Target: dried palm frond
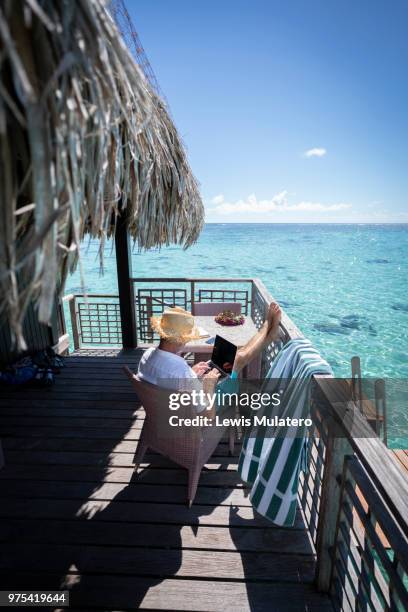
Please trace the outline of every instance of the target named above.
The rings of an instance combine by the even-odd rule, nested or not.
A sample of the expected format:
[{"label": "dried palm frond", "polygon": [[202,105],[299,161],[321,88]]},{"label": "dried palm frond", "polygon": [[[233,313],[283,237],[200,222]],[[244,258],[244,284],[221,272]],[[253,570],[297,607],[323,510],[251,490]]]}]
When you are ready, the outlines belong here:
[{"label": "dried palm frond", "polygon": [[0,10],[0,314],[9,324],[20,348],[24,347],[22,324],[28,304],[34,300],[37,305],[39,322],[49,323],[56,288],[62,287],[69,271],[73,269],[79,256],[79,244],[85,234],[103,240],[113,235],[118,214],[125,214],[130,234],[142,249],[176,242],[186,247],[196,240],[203,225],[203,207],[196,181],[190,170],[184,149],[176,130],[163,104],[149,86],[139,67],[135,63],[101,0],[2,0]]}]

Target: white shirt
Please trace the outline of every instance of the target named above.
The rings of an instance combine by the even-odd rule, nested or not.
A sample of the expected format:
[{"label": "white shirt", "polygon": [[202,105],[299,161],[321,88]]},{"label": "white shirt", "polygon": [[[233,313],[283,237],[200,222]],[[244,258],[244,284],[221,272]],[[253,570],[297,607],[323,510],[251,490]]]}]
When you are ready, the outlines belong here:
[{"label": "white shirt", "polygon": [[197,375],[183,358],[177,354],[162,350],[156,347],[153,347],[144,352],[139,364],[138,373],[139,378],[155,385],[166,388],[172,388],[179,389],[180,384],[186,379],[198,379]]},{"label": "white shirt", "polygon": [[[145,351],[139,363],[138,372],[138,376],[140,379],[163,388],[179,391],[191,391],[194,387],[198,390],[202,389],[202,384],[197,375],[188,364],[183,357],[174,353],[164,351],[157,347],[152,347]],[[201,405],[197,407],[197,412],[201,412],[206,407]]]}]

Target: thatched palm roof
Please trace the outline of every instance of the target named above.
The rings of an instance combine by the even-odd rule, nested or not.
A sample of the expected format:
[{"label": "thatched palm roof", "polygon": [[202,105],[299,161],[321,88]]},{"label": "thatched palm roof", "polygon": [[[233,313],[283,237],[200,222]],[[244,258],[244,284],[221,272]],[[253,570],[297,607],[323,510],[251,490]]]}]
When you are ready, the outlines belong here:
[{"label": "thatched palm roof", "polygon": [[203,223],[203,208],[196,181],[190,170],[182,143],[164,105],[149,86],[139,67],[135,64],[116,27],[100,0],[4,0],[0,7],[0,307],[4,319],[8,320],[21,348],[23,344],[21,327],[27,305],[34,298],[38,306],[38,317],[41,322],[49,322],[56,286],[62,286],[69,270],[78,258],[79,244],[85,233],[104,241],[113,234],[120,204],[127,214],[129,232],[141,248],[147,248],[173,242],[188,246],[197,239]]}]

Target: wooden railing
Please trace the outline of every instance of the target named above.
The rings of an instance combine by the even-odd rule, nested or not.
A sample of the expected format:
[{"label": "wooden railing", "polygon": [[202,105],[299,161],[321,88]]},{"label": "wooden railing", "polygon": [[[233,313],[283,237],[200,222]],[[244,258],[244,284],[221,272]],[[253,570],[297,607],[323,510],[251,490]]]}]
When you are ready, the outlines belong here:
[{"label": "wooden railing", "polygon": [[159,315],[166,306],[179,306],[194,313],[195,302],[240,302],[243,314],[249,314],[251,310],[252,298],[252,286],[253,280],[248,278],[193,278],[187,277],[153,278],[130,278],[133,288],[135,304],[138,344],[150,343],[157,339],[150,327],[150,317]]},{"label": "wooden railing", "polygon": [[320,589],[333,591],[338,608],[402,610],[408,610],[408,483],[406,477],[383,442],[377,437],[353,400],[348,382],[316,377],[316,404],[321,419],[314,419],[320,432],[327,429],[322,437],[326,447],[321,492],[317,538],[317,552],[318,564],[317,583]]},{"label": "wooden railing", "polygon": [[[117,295],[103,294],[90,294],[86,296],[82,294],[68,294],[63,299],[63,303],[68,305],[70,315],[69,319],[70,323],[72,342],[75,350],[84,346],[95,345],[102,347],[105,346],[121,346],[121,327],[119,303]],[[68,329],[65,321],[64,326]]]},{"label": "wooden railing", "polygon": [[[308,448],[308,470],[300,475],[298,495],[303,518],[315,547],[317,560],[316,583],[318,590],[331,593],[337,610],[408,610],[408,481],[390,452],[376,434],[361,411],[350,383],[325,376],[315,377],[311,413],[314,430],[310,433]],[[248,292],[235,294],[235,300],[240,299],[259,329],[263,322],[272,297],[259,279],[193,279],[187,278],[153,279],[131,279],[135,292],[139,334],[143,333],[143,318],[162,311],[165,306],[177,303],[187,308],[194,308],[194,300],[226,301],[233,296],[224,294],[226,283],[235,283],[235,291]],[[303,335],[287,315],[283,313],[278,340],[266,348],[262,356],[262,373],[266,373],[281,346],[290,340]],[[88,320],[83,318],[79,304],[84,299],[80,296],[69,296],[74,338],[78,347],[85,340]],[[111,321],[100,314],[94,316],[94,329],[98,328],[97,339],[107,339],[101,332]],[[117,296],[88,296],[88,314],[92,312],[91,301],[117,302]],[[218,288],[210,291],[209,285],[214,282]],[[143,283],[149,285],[146,291],[140,291]],[[118,323],[116,313],[114,323],[116,332]]]},{"label": "wooden railing", "polygon": [[[255,280],[247,278],[193,278],[178,277],[174,278],[131,278],[130,282],[133,290],[138,345],[141,346],[152,343],[157,338],[150,326],[150,317],[161,314],[166,306],[178,306],[194,311],[194,305],[197,301],[212,302],[237,302],[241,304],[243,314],[251,314],[254,296],[258,294],[254,289]],[[120,310],[118,296],[113,294],[71,294],[64,297],[64,303],[68,304],[73,345],[75,349],[90,345],[103,346],[119,346],[121,342]]]},{"label": "wooden railing", "polygon": [[[268,292],[260,279],[242,278],[198,278],[176,277],[174,278],[131,278],[135,304],[138,345],[149,343],[156,339],[150,327],[150,318],[161,313],[166,306],[180,306],[194,312],[194,306],[197,301],[212,302],[240,302],[244,315],[250,315],[259,329],[263,322],[270,300]],[[86,296],[79,294],[71,294],[64,297],[64,302],[69,304],[71,327],[74,347],[79,348],[84,345],[120,345],[120,314],[118,304],[118,296],[113,294],[90,294]],[[281,327],[281,338],[277,343],[270,347],[263,357],[263,372],[267,371],[274,356],[284,342],[291,338],[301,336],[300,332],[284,312]]]},{"label": "wooden railing", "polygon": [[[276,355],[279,351],[283,344],[292,339],[303,336],[300,331],[284,311],[282,311],[282,317],[280,327],[280,332],[279,339],[275,342],[269,345],[263,352],[261,362],[261,376],[266,375]],[[269,304],[274,300],[262,282],[258,279],[252,279],[252,291],[251,314],[258,330],[265,320],[266,314]]]},{"label": "wooden railing", "polygon": [[[408,610],[408,480],[391,453],[377,435],[363,414],[355,398],[362,395],[356,392],[351,381],[335,379],[330,376],[315,377],[311,413],[314,429],[309,438],[308,451],[308,470],[300,475],[298,495],[305,522],[316,549],[317,562],[316,585],[320,591],[331,593],[336,610]],[[262,322],[262,313],[273,298],[260,281],[255,280],[252,307],[259,326]],[[282,343],[303,336],[287,315],[283,313],[280,338]],[[267,347],[263,357],[264,371],[276,353],[277,345]],[[383,384],[377,395],[384,401]]]}]

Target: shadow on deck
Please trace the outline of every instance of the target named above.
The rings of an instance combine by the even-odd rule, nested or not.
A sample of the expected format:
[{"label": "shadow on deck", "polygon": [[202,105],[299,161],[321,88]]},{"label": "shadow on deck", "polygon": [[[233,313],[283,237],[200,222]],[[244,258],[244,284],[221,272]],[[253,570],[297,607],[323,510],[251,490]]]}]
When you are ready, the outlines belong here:
[{"label": "shadow on deck", "polygon": [[2,393],[0,399],[0,433],[5,451],[6,467],[0,471],[0,588],[34,590],[70,588],[72,609],[263,610],[331,610],[330,599],[316,592],[313,583],[316,560],[300,512],[294,529],[278,529],[260,517],[256,517],[237,473],[238,456],[229,457],[227,443],[221,443],[202,474],[194,506],[189,510],[186,505],[186,472],[159,455],[149,454],[137,473],[133,472],[132,463],[144,416],[130,385],[121,369],[124,362],[136,370],[140,352],[81,351],[65,359],[66,365],[53,388]]}]

